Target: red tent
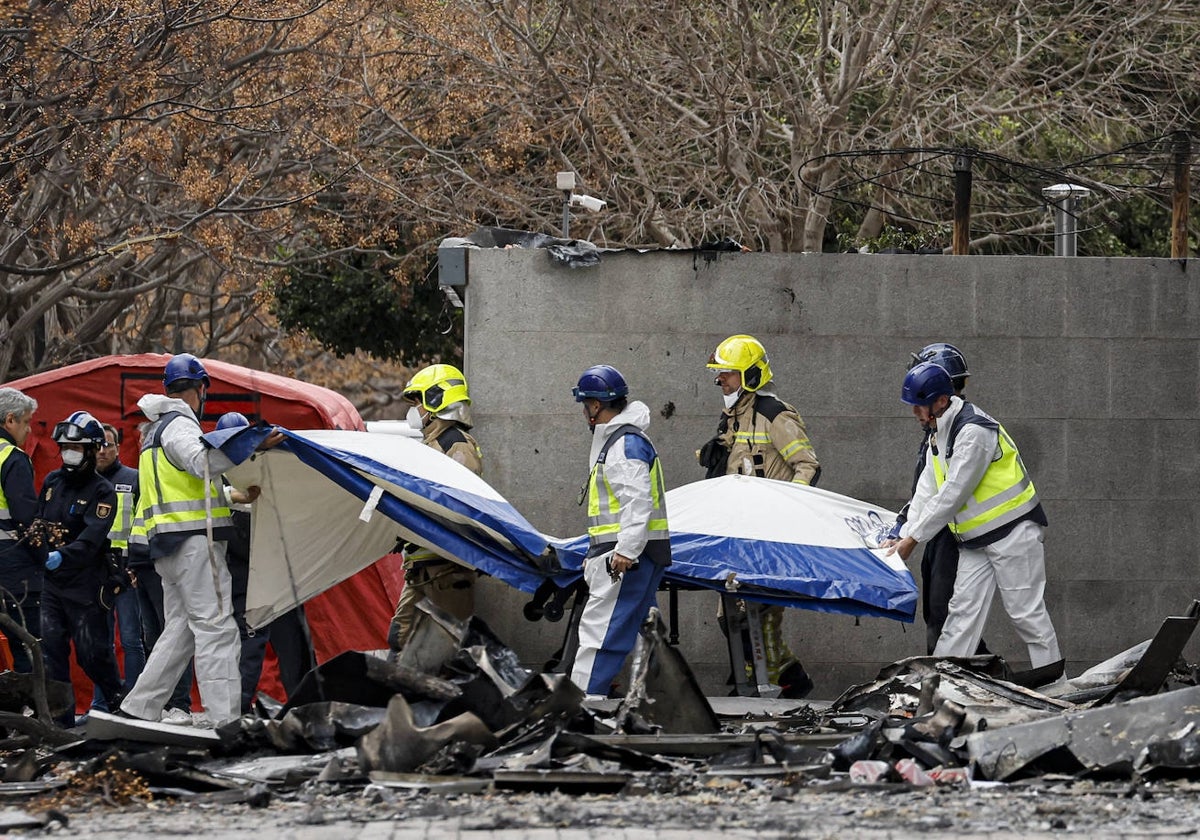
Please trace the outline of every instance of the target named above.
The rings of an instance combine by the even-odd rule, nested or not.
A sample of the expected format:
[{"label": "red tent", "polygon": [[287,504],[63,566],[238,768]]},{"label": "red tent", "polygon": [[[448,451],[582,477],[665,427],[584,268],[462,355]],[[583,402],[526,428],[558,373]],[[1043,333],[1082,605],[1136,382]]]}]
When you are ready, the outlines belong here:
[{"label": "red tent", "polygon": [[[60,464],[57,445],[50,438],[54,425],[77,410],[85,410],[122,430],[121,461],[136,467],[139,448],[138,425],[146,420],[135,404],[145,393],[162,393],[162,371],[170,355],[143,354],[102,357],[6,383],[38,401],[30,435],[24,447],[33,459],[37,483]],[[351,402],[336,392],[316,385],[215,360],[203,360],[212,381],[201,422],[206,431],[213,429],[216,419],[227,411],[240,411],[253,422],[259,420],[291,429],[366,429],[361,417]],[[385,647],[387,629],[402,583],[399,556],[389,556],[305,604],[318,663],[347,650],[371,650]],[[273,652],[269,651],[260,689],[284,700]],[[90,706],[91,686],[81,672],[76,671],[76,692],[81,710]]]}]

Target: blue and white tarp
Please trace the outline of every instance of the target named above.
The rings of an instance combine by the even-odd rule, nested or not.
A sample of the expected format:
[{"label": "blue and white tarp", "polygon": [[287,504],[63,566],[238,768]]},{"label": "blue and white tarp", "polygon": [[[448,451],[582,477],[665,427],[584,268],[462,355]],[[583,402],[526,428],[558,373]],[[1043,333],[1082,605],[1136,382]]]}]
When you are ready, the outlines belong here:
[{"label": "blue and white tarp", "polygon": [[545,577],[538,567],[539,557],[553,555],[546,539],[488,484],[457,462],[411,438],[383,433],[323,430],[285,433],[285,442],[268,451],[251,454],[270,428],[244,428],[211,432],[204,438],[240,463],[226,474],[235,487],[261,486],[263,492],[254,504],[251,553],[252,566],[247,596],[246,620],[254,627],[264,626],[275,616],[341,582],[393,550],[398,542],[416,542],[436,548],[439,553],[485,572],[523,590],[533,591]]},{"label": "blue and white tarp", "polygon": [[[259,485],[264,490],[255,505],[247,619],[255,627],[356,573],[393,549],[397,540],[416,542],[530,593],[552,572],[550,558],[557,555],[556,582],[563,586],[578,576],[588,539],[559,539],[542,534],[486,482],[458,463],[411,438],[371,432],[333,431],[288,432],[280,447],[249,457],[268,430],[262,427],[210,433],[205,439],[241,463],[227,475],[235,486]],[[666,579],[687,587],[728,591],[751,600],[823,611],[914,620],[917,586],[903,562],[878,547],[896,515],[839,494],[791,483],[743,476],[727,476],[678,487],[666,493],[673,559]]]},{"label": "blue and white tarp", "polygon": [[[665,579],[687,587],[699,587],[728,592],[750,600],[828,612],[886,617],[912,622],[917,602],[917,587],[910,572],[896,554],[889,557],[881,546],[896,514],[838,494],[794,483],[740,475],[729,475],[677,487],[666,494],[673,560]],[[556,544],[565,566],[577,569],[587,544],[585,536]]]}]

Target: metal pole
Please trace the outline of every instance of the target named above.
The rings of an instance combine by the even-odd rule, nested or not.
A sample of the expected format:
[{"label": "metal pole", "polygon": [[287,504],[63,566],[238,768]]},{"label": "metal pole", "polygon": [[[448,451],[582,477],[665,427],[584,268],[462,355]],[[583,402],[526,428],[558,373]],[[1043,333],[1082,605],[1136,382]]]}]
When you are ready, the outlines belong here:
[{"label": "metal pole", "polygon": [[571,190],[564,191],[562,218],[562,239],[569,239],[570,217],[570,204]]},{"label": "metal pole", "polygon": [[1055,235],[1055,256],[1077,256],[1077,215],[1081,200],[1092,192],[1088,188],[1068,183],[1061,183],[1042,189],[1043,196],[1054,205]]},{"label": "metal pole", "polygon": [[1171,254],[1173,259],[1185,259],[1189,256],[1188,241],[1188,217],[1190,186],[1190,168],[1191,146],[1190,135],[1186,130],[1175,131],[1174,146],[1174,174],[1172,200],[1172,225]]},{"label": "metal pole", "polygon": [[953,215],[952,254],[957,255],[969,255],[970,227],[970,208],[972,185],[971,156],[965,152],[956,155],[954,166],[955,176]]}]

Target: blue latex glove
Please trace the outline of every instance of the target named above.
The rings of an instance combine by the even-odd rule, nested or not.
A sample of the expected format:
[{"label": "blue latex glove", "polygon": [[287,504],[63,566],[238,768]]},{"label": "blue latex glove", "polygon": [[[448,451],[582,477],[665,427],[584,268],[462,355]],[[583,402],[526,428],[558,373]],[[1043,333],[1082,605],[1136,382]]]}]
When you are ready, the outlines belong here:
[{"label": "blue latex glove", "polygon": [[45,567],[48,570],[53,571],[60,567],[62,560],[62,554],[56,550],[49,552]]},{"label": "blue latex glove", "polygon": [[898,519],[890,530],[886,534],[885,536],[890,539],[899,539],[901,530],[903,524]]}]

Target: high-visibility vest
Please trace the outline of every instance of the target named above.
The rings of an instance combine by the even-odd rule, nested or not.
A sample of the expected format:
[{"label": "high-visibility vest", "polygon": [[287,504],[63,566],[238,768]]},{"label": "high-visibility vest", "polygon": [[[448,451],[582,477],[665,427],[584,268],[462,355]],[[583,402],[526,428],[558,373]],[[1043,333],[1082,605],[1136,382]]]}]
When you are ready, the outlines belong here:
[{"label": "high-visibility vest", "polygon": [[952,455],[954,441],[963,426],[972,424],[995,430],[998,436],[998,456],[993,458],[987,470],[967,501],[956,514],[948,526],[960,541],[968,542],[1027,516],[1037,508],[1040,502],[1031,479],[1011,438],[999,423],[969,403],[964,403],[952,426],[947,452],[941,453],[931,447],[930,452],[936,483],[939,488],[945,483],[949,459]]},{"label": "high-visibility vest", "polygon": [[113,485],[116,498],[116,508],[111,529],[108,535],[109,542],[112,550],[123,554],[127,551],[133,523],[135,502],[136,498],[132,485],[120,481],[115,474],[110,480]]},{"label": "high-visibility vest", "polygon": [[[18,540],[15,524],[11,517],[10,506],[1,483],[0,485],[0,539],[7,540]],[[0,439],[0,470],[9,457],[20,450],[16,446],[6,439]]]},{"label": "high-visibility vest", "polygon": [[145,434],[139,460],[139,496],[136,515],[129,539],[130,543],[148,543],[152,560],[169,555],[188,537],[207,534],[207,515],[211,512],[213,540],[226,541],[233,533],[230,510],[214,481],[205,482],[171,463],[161,444],[162,432],[170,422],[185,416],[176,411],[162,416]]},{"label": "high-visibility vest", "polygon": [[589,548],[588,556],[596,556],[613,548],[618,541],[620,530],[620,503],[605,475],[606,458],[610,448],[620,438],[630,434],[639,438],[651,449],[650,476],[652,512],[648,525],[648,540],[642,555],[660,565],[670,565],[669,531],[665,505],[665,486],[660,461],[650,441],[635,425],[625,425],[613,432],[600,451],[590,473],[587,486],[587,501]]}]

